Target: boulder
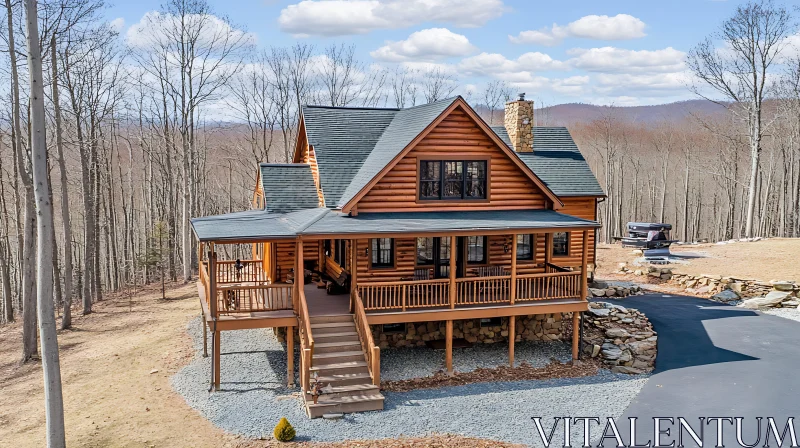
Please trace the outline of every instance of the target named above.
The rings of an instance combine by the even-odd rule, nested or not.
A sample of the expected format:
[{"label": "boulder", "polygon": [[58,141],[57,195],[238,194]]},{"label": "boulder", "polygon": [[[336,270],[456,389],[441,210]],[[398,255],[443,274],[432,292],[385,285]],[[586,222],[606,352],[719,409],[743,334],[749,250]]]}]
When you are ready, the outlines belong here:
[{"label": "boulder", "polygon": [[749,309],[756,309],[764,307],[774,307],[790,297],[790,293],[782,291],[772,291],[764,297],[750,299],[743,302],[742,307]]},{"label": "boulder", "polygon": [[625,329],[621,328],[611,328],[606,330],[606,336],[609,338],[626,338],[630,335],[629,334]]},{"label": "boulder", "polygon": [[616,291],[614,288],[608,287],[610,288],[605,289],[605,296],[610,297],[612,297],[616,295]]},{"label": "boulder", "polygon": [[711,297],[713,300],[725,303],[737,300],[741,297],[734,290],[726,289],[716,294]]},{"label": "boulder", "polygon": [[605,291],[604,289],[594,288],[589,288],[590,291],[594,297],[601,297],[605,296]]},{"label": "boulder", "polygon": [[640,276],[645,274],[643,272],[642,270],[635,270],[634,273],[634,275]]},{"label": "boulder", "polygon": [[600,317],[605,317],[609,316],[610,312],[610,309],[600,308],[589,308],[588,312],[595,316]]},{"label": "boulder", "polygon": [[793,291],[795,285],[793,281],[779,280],[774,280],[770,282],[774,290],[779,291]]},{"label": "boulder", "polygon": [[633,367],[627,366],[615,366],[610,370],[614,373],[631,374],[638,374],[645,373],[641,370]]},{"label": "boulder", "polygon": [[617,346],[613,344],[609,343],[604,343],[601,349],[601,353],[604,358],[608,360],[617,360],[622,354],[622,350]]},{"label": "boulder", "polygon": [[742,292],[742,283],[736,281],[732,281],[732,282],[728,284],[728,288],[733,291],[739,294],[743,293]]},{"label": "boulder", "polygon": [[800,299],[792,298],[791,299],[783,301],[781,304],[782,307],[787,308],[796,308],[800,307]]}]

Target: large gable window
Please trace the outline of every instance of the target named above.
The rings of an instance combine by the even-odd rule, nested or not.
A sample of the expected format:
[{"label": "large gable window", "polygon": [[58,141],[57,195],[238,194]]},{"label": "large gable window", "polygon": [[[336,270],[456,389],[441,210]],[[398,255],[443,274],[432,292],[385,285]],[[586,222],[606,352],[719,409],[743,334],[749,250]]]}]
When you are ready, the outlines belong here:
[{"label": "large gable window", "polygon": [[487,199],[487,160],[421,160],[419,167],[419,200],[460,200]]}]

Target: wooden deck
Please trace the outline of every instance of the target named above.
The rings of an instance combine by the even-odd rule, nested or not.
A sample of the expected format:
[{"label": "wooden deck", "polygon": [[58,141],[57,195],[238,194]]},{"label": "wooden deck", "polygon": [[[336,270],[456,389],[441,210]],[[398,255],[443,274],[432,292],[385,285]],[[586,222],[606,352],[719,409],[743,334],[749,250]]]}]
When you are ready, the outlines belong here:
[{"label": "wooden deck", "polygon": [[324,288],[319,288],[313,283],[304,285],[304,291],[310,317],[350,314],[350,298],[348,294],[329,295]]}]

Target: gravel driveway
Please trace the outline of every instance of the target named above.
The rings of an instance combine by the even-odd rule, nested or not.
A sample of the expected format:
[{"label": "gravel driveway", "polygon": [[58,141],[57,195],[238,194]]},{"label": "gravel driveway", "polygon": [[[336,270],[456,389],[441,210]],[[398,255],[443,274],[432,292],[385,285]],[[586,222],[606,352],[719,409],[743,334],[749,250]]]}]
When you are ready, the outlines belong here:
[{"label": "gravel driveway", "polygon": [[[540,446],[530,417],[543,416],[546,422],[554,416],[575,415],[619,416],[646,382],[646,378],[611,374],[606,371],[596,376],[570,379],[489,383],[398,393],[386,392],[385,411],[348,415],[340,421],[310,420],[305,416],[297,389],[288,390],[286,386],[286,359],[283,346],[277,342],[270,330],[244,330],[225,332],[222,336],[222,391],[209,393],[210,359],[201,357],[202,339],[198,318],[190,322],[188,329],[193,339],[196,355],[192,362],[172,378],[173,388],[195,409],[217,426],[228,432],[252,438],[271,438],[272,428],[283,415],[295,426],[299,440],[326,441],[391,438],[401,436],[422,436],[432,433],[450,433]],[[466,361],[469,350],[459,350],[462,368],[480,364]],[[543,355],[560,357],[558,348]],[[483,347],[471,352],[477,355],[488,348]],[[541,357],[523,354],[532,361]],[[504,344],[497,344],[498,352],[504,351]],[[425,353],[431,351],[423,349],[409,353]],[[410,364],[411,359],[407,353],[401,353]],[[390,355],[391,363],[402,360]],[[532,350],[536,344],[524,344]]]}]

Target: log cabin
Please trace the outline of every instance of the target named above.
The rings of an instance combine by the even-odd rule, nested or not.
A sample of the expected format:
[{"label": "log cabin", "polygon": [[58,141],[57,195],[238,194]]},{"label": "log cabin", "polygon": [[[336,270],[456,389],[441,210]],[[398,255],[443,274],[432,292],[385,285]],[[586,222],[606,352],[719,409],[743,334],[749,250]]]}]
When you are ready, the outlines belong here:
[{"label": "log cabin", "polygon": [[[223,331],[250,328],[274,328],[286,341],[289,387],[294,384],[295,338],[299,343],[299,381],[309,416],[383,409],[383,397],[380,391],[380,354],[383,347],[436,344],[444,347],[446,371],[453,373],[453,343],[507,343],[509,363],[513,367],[515,341],[571,339],[573,360],[579,357],[580,314],[588,309],[587,282],[594,265],[597,204],[605,195],[566,127],[535,127],[533,103],[521,98],[506,103],[505,126],[489,127],[461,96],[405,109],[304,106],[301,111],[298,136],[292,163],[259,165],[252,210],[191,219],[199,250],[199,296],[206,329],[212,332],[212,389],[220,386],[220,335]],[[247,245],[252,259],[221,260],[216,253],[220,245]],[[314,384],[324,385],[327,392],[313,399]]]}]

